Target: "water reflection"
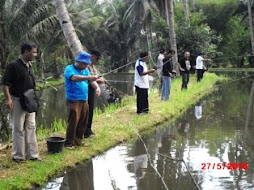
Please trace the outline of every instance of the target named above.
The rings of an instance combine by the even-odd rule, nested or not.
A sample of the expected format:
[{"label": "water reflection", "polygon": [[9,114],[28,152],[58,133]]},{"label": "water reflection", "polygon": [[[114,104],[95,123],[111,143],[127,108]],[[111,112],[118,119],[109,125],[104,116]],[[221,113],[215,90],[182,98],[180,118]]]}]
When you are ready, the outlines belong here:
[{"label": "water reflection", "polygon": [[85,164],[87,165],[81,164],[79,164],[78,167],[74,168],[67,172],[66,173],[64,177],[61,185],[60,190],[94,190],[93,171],[93,162],[91,161],[87,163]]},{"label": "water reflection", "polygon": [[[166,189],[151,164],[155,167],[163,178],[166,184],[169,189],[188,190],[197,189],[183,161],[171,160],[167,157],[183,159],[191,172],[194,179],[200,188],[205,190],[222,189],[254,189],[254,155],[253,151],[254,143],[254,124],[252,120],[254,106],[249,102],[254,100],[251,91],[253,82],[253,78],[229,84],[221,88],[186,112],[184,116],[174,123],[170,123],[165,126],[157,126],[155,133],[143,139],[145,144],[148,149],[148,155],[141,140],[137,140],[134,144],[122,144],[111,149],[104,154],[96,157],[92,160],[93,166],[93,180],[88,181],[86,186],[92,185],[95,190],[99,190],[103,189],[110,190],[121,189],[144,190],[157,190]],[[248,163],[248,170],[231,170],[226,167],[224,169],[219,166],[224,163]],[[248,126],[244,125],[248,117]],[[87,173],[89,168],[84,167]],[[74,179],[76,183],[81,183]],[[208,168],[209,163],[212,165]],[[205,163],[206,166],[202,168]]]},{"label": "water reflection", "polygon": [[195,116],[197,120],[201,119],[202,117],[202,107],[201,103],[197,103],[199,104],[195,105]]}]

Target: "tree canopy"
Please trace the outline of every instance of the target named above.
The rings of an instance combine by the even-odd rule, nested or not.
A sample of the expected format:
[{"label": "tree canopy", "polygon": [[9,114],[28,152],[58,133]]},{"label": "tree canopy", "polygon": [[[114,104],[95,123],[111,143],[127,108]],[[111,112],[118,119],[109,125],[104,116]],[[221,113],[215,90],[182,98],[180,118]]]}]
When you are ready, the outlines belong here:
[{"label": "tree canopy", "polygon": [[[70,16],[77,34],[85,50],[98,49],[102,54],[101,68],[106,71],[114,69],[124,65],[137,59],[140,51],[145,50],[150,50],[154,60],[156,59],[159,49],[162,47],[169,49],[171,40],[169,36],[169,29],[166,18],[165,5],[165,0],[110,0],[105,1],[93,0],[85,0],[81,1],[71,0],[65,0],[66,5]],[[184,51],[188,49],[194,57],[201,51],[206,51],[209,57],[216,59],[217,66],[243,66],[244,64],[248,66],[254,66],[250,58],[252,54],[247,1],[235,0],[212,0],[206,1],[198,0],[194,1],[190,0],[188,1],[174,1],[174,13],[173,15],[177,46],[178,56],[182,56]],[[9,62],[18,56],[21,43],[25,41],[33,41],[38,44],[39,49],[38,68],[44,72],[62,72],[62,68],[71,62],[73,58],[68,47],[61,29],[56,17],[56,12],[52,4],[51,0],[2,0],[0,4],[0,53],[1,69],[4,69]],[[251,0],[252,11],[254,9],[253,1]],[[224,57],[233,57],[229,59],[221,59]],[[127,71],[132,67],[128,67],[123,69]],[[189,14],[185,13],[189,10]]]}]

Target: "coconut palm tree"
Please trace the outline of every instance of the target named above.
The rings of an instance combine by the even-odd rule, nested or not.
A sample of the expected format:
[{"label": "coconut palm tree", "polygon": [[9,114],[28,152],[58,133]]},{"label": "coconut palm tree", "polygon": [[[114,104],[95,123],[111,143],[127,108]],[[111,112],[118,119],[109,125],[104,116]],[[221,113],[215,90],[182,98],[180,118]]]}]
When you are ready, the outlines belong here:
[{"label": "coconut palm tree", "polygon": [[[168,27],[169,25],[169,32],[171,48],[175,50],[175,54],[177,55],[177,46],[175,30],[174,23],[174,15],[173,0],[166,0],[165,3],[166,12]],[[178,57],[176,56],[174,56],[173,66],[176,71],[178,71],[177,62],[178,64]]]},{"label": "coconut palm tree", "polygon": [[83,49],[82,45],[76,33],[71,20],[69,16],[68,11],[65,4],[64,0],[52,0],[52,2],[56,9],[56,14],[62,29],[65,37],[70,48],[74,56],[77,56],[79,52],[81,52]]},{"label": "coconut palm tree", "polygon": [[188,0],[183,0],[183,4],[185,19],[186,21],[188,26],[190,26],[189,13],[189,11]]},{"label": "coconut palm tree", "polygon": [[252,17],[253,19],[252,10],[253,0],[247,0],[248,8],[249,25],[250,31],[251,42],[252,52],[253,57],[254,55],[254,39],[253,26],[253,22]]},{"label": "coconut palm tree", "polygon": [[131,16],[129,17],[127,12],[129,12],[128,7],[130,6],[130,2],[126,1],[117,0],[113,0],[106,9],[106,13],[108,17],[104,23],[104,27],[108,30],[103,40],[105,43],[107,50],[108,48],[108,53],[111,57],[111,64],[112,62],[111,68],[115,68],[120,66],[125,65],[129,62],[132,52],[135,52],[135,45],[137,41],[141,35],[141,30],[143,25],[137,20],[136,20]]},{"label": "coconut palm tree", "polygon": [[4,69],[8,62],[10,57],[14,52],[23,40],[27,40],[27,38],[31,39],[32,34],[31,31],[38,33],[39,32],[44,33],[47,23],[51,26],[52,22],[50,21],[46,23],[42,21],[48,16],[50,10],[50,6],[47,2],[47,0],[1,0],[0,7],[0,22],[1,26],[0,31],[0,52],[1,68]]}]

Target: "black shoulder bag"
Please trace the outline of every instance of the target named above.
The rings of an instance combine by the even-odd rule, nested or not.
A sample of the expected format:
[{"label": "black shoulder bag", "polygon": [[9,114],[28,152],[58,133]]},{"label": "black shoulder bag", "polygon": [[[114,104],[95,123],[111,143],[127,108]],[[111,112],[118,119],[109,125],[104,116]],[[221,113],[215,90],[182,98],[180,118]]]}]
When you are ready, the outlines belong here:
[{"label": "black shoulder bag", "polygon": [[37,97],[34,89],[30,89],[26,91],[20,96],[20,102],[23,109],[30,113],[35,112],[37,112],[39,107],[39,105]]},{"label": "black shoulder bag", "polygon": [[20,101],[22,108],[28,112],[28,113],[37,112],[39,107],[39,102],[34,89],[35,87],[35,81],[33,73],[33,70],[31,70],[31,74],[29,71],[29,75],[30,73],[32,80],[33,85],[34,83],[34,88],[30,89],[27,90],[20,95]]}]

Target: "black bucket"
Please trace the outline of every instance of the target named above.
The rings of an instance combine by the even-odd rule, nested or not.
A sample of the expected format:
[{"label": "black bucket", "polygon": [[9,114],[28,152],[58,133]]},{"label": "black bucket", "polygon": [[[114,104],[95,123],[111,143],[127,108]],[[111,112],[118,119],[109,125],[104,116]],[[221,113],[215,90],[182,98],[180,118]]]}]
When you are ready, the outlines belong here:
[{"label": "black bucket", "polygon": [[46,139],[47,143],[48,153],[58,153],[62,152],[64,144],[66,140],[64,138],[60,137],[50,137]]}]

